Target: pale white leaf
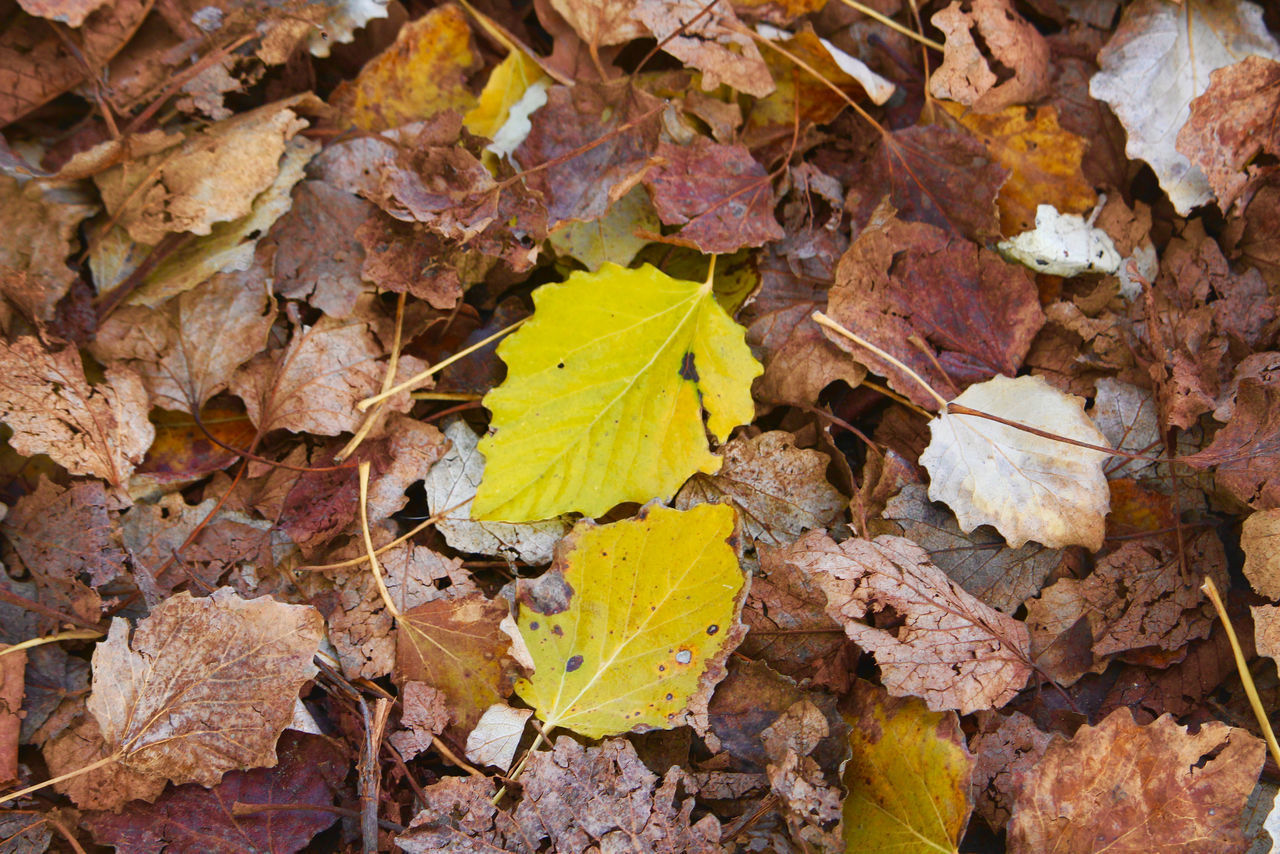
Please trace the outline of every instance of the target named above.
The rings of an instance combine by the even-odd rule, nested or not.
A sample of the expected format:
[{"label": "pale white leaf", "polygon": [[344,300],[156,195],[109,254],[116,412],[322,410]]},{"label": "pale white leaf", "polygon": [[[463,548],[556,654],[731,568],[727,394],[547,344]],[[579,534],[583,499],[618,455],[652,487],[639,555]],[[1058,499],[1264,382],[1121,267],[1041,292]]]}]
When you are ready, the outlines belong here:
[{"label": "pale white leaf", "polygon": [[528,720],[532,713],[532,709],[517,709],[502,703],[495,703],[486,710],[468,737],[465,751],[467,758],[478,765],[497,767],[505,773],[509,770]]},{"label": "pale white leaf", "polygon": [[[1109,509],[1109,491],[1103,467],[1109,454],[1040,436],[984,418],[947,412],[930,423],[931,442],[919,459],[931,477],[929,498],[950,505],[964,531],[989,523],[1016,549],[1031,539],[1053,548],[1079,544],[1096,551],[1102,546],[1105,516]],[[1107,447],[1107,440],[1084,412],[1082,399],[1056,390],[1040,377],[997,378],[968,387],[953,403],[1081,442]]]}]

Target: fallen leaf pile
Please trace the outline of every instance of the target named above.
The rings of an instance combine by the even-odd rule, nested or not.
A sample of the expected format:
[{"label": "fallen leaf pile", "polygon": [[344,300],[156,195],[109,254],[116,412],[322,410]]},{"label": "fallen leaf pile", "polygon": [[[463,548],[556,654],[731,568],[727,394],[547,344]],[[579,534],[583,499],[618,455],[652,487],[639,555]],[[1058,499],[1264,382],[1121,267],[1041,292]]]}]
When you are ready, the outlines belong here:
[{"label": "fallen leaf pile", "polygon": [[778,852],[1270,852],[1280,847],[1280,754],[1269,727],[1280,703],[1280,10],[1245,0],[452,0],[200,0],[19,0],[2,5],[0,75],[0,852]]}]

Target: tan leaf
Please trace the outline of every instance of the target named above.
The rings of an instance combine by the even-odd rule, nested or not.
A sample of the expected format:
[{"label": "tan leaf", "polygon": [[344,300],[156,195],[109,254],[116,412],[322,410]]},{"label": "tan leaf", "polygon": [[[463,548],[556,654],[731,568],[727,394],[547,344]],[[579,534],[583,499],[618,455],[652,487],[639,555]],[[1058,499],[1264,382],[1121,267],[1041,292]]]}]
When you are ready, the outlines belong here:
[{"label": "tan leaf", "polygon": [[1255,590],[1272,601],[1280,599],[1280,520],[1280,509],[1272,509],[1253,513],[1245,519],[1241,529],[1240,544],[1245,554],[1243,571]]},{"label": "tan leaf", "polygon": [[762,98],[775,90],[773,79],[758,49],[729,4],[717,4],[704,12],[705,3],[700,0],[638,0],[631,14],[646,26],[665,51],[689,66],[702,72],[701,88],[711,92],[723,83],[740,92]]},{"label": "tan leaf", "polygon": [[1280,606],[1272,605],[1251,606],[1255,635],[1255,642],[1258,654],[1270,657],[1280,663]]},{"label": "tan leaf", "polygon": [[57,486],[41,475],[36,490],[17,501],[3,522],[3,531],[32,576],[74,579],[81,573],[87,573],[93,586],[104,584],[123,572],[125,556],[109,510],[108,497],[100,481],[74,483],[68,490]]},{"label": "tan leaf", "polygon": [[[379,391],[386,371],[385,351],[373,333],[371,320],[356,314],[343,320],[323,316],[312,326],[297,325],[291,341],[283,351],[261,353],[238,371],[231,381],[231,391],[243,399],[250,418],[262,432],[279,429],[330,436],[356,431],[365,416],[354,407],[358,401]],[[414,357],[402,357],[398,362],[397,382],[409,378],[425,366]],[[413,403],[405,392],[386,401],[387,411],[407,411]]]},{"label": "tan leaf", "polygon": [[469,759],[479,765],[493,766],[506,773],[510,768],[529,718],[534,712],[530,709],[517,709],[502,703],[495,703],[485,711],[467,739],[466,754]]},{"label": "tan leaf", "polygon": [[695,474],[676,495],[675,506],[684,510],[697,504],[726,501],[738,509],[744,533],[758,541],[776,545],[792,544],[805,530],[825,528],[847,507],[847,500],[825,479],[830,458],[819,451],[796,448],[794,435],[783,431],[773,431],[751,438],[735,438],[722,447],[723,464],[715,475]]},{"label": "tan leaf", "polygon": [[[1083,545],[1095,551],[1101,548],[1110,498],[1103,466],[1108,454],[1039,436],[997,422],[973,416],[945,413],[929,423],[931,440],[919,461],[930,473],[929,499],[948,503],[966,532],[986,523],[995,527],[1015,549],[1031,539],[1050,547]],[[1108,441],[1084,413],[1082,400],[1055,390],[1041,377],[1025,376],[1014,379],[1002,376],[971,387],[951,402],[1089,444],[1105,447]]]},{"label": "tan leaf", "polygon": [[12,344],[0,342],[0,418],[13,429],[12,448],[27,456],[46,453],[73,474],[88,474],[102,479],[122,489],[154,438],[154,428],[147,419],[149,405],[146,391],[138,375],[124,367],[108,368],[105,382],[91,386],[86,379],[79,352],[70,346],[54,352],[33,337],[21,337]]},{"label": "tan leaf", "polygon": [[[1049,81],[1049,45],[1036,29],[1012,9],[1009,0],[975,0],[969,3],[953,2],[946,8],[934,14],[931,20],[946,36],[943,64],[929,78],[929,88],[934,97],[955,100],[983,113],[994,113],[1010,106],[1036,100],[1047,92]],[[1012,75],[1002,81],[993,66],[1002,71],[1012,71]],[[990,60],[979,46],[979,41],[990,55]]]},{"label": "tan leaf", "polygon": [[[0,243],[0,267],[25,272],[28,277],[26,298],[16,300],[21,308],[34,319],[45,321],[52,319],[56,303],[64,296],[76,277],[75,271],[66,262],[80,222],[97,210],[97,205],[74,185],[50,186],[34,180],[21,183],[6,175],[0,175],[0,233],[5,237]],[[6,287],[7,295],[18,297]]]},{"label": "tan leaf", "polygon": [[[120,762],[114,762],[87,773],[77,775],[53,788],[69,796],[76,805],[83,809],[119,811],[124,804],[133,800],[156,801],[168,783],[163,776],[155,776],[135,770]],[[49,740],[44,746],[43,755],[51,775],[60,776],[86,767],[111,755],[108,746],[104,743],[98,721],[90,715],[85,715],[76,724]]]},{"label": "tan leaf", "polygon": [[116,617],[106,640],[99,644],[93,656],[94,689],[87,706],[99,722],[108,751],[119,756],[119,762],[132,770],[178,783],[195,782],[211,787],[230,769],[275,765],[275,741],[291,720],[299,688],[318,671],[312,662],[323,632],[323,621],[314,607],[283,604],[267,597],[246,601],[224,587],[209,597],[197,599],[183,592],[163,602],[138,623],[130,643],[128,621]]},{"label": "tan leaf", "polygon": [[276,313],[265,270],[255,264],[243,273],[219,273],[200,285],[155,307],[126,306],[113,313],[99,329],[91,348],[95,357],[105,362],[119,359],[141,375],[151,394],[154,405],[174,411],[197,412],[210,398],[227,387],[236,368],[264,348]]},{"label": "tan leaf", "polygon": [[1118,709],[1096,726],[1082,726],[1071,740],[1051,743],[1040,761],[1030,771],[1015,802],[1009,829],[1009,852],[1098,851],[1121,853],[1232,851],[1245,848],[1240,828],[1241,812],[1261,770],[1266,750],[1264,743],[1244,730],[1216,722],[1202,723],[1194,736],[1167,714],[1146,726],[1137,725],[1128,709]]},{"label": "tan leaf", "polygon": [[[786,561],[811,574],[827,596],[827,612],[842,625],[852,641],[875,655],[885,687],[895,696],[919,696],[934,710],[957,709],[964,715],[974,710],[1002,706],[1021,690],[1032,671],[1027,627],[970,596],[928,560],[926,552],[901,537],[881,536],[872,541],[850,540],[837,544],[823,533],[813,531],[786,550]],[[888,631],[859,621],[885,614],[904,623]]]},{"label": "tan leaf", "polygon": [[621,44],[647,35],[644,25],[632,15],[635,0],[551,0],[551,4],[565,19],[583,41],[594,48]]}]

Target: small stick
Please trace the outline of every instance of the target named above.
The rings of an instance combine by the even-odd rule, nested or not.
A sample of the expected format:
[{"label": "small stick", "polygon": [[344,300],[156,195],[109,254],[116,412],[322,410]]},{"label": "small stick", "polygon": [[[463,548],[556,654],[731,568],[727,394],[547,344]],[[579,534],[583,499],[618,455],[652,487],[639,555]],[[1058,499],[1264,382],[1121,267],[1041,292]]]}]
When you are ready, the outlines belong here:
[{"label": "small stick", "polygon": [[89,639],[98,638],[104,636],[103,632],[91,629],[81,629],[68,631],[44,637],[32,638],[0,649],[0,656],[50,643],[60,642],[66,640]]}]

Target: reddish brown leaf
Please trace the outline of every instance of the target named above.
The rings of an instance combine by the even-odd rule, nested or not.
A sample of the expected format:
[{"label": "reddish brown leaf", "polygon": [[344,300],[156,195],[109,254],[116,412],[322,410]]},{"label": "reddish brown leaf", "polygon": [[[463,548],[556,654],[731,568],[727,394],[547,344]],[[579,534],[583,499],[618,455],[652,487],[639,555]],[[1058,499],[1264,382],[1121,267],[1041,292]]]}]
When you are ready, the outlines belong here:
[{"label": "reddish brown leaf", "polygon": [[304,299],[330,316],[345,317],[353,311],[358,296],[365,288],[360,276],[365,253],[355,236],[356,228],[374,212],[371,204],[324,181],[307,180],[297,185],[293,192],[293,206],[273,227],[270,238],[277,246],[274,258],[274,292],[290,298]]},{"label": "reddish brown leaf", "polygon": [[865,225],[887,192],[892,205],[903,220],[930,224],[979,241],[994,240],[1000,235],[995,199],[1009,173],[991,159],[982,143],[969,134],[935,125],[911,127],[884,135],[851,184],[847,204],[855,225]]},{"label": "reddish brown leaf", "polygon": [[[1012,105],[1035,101],[1047,91],[1049,80],[1049,46],[1037,29],[1016,13],[1007,0],[973,0],[965,4],[957,1],[933,15],[930,21],[946,35],[944,61],[929,78],[929,90],[935,97],[957,101],[983,113],[994,113]],[[996,69],[1005,74],[1006,80],[997,75]]]},{"label": "reddish brown leaf", "polygon": [[1154,852],[1231,851],[1243,846],[1239,817],[1264,761],[1265,745],[1245,731],[1215,722],[1203,724],[1194,736],[1167,715],[1146,726],[1137,726],[1128,710],[1120,709],[1095,727],[1082,727],[1071,740],[1052,743],[1027,778],[1015,802],[1009,829],[1010,852],[1040,852],[1048,849],[1123,852]]},{"label": "reddish brown leaf", "polygon": [[24,690],[24,677],[27,658],[25,651],[9,652],[7,644],[0,644],[0,652],[8,653],[0,657],[0,784],[18,778],[18,761],[19,739],[22,722],[22,705]]},{"label": "reddish brown leaf", "polygon": [[659,42],[663,50],[702,73],[701,87],[705,91],[713,91],[723,83],[740,92],[757,97],[764,97],[774,90],[774,83],[755,43],[745,32],[731,5],[718,4],[707,10],[700,0],[639,0],[631,11],[631,17],[642,22]]},{"label": "reddish brown leaf", "polygon": [[307,808],[242,813],[244,806],[292,804],[326,806],[332,803],[351,764],[331,739],[286,730],[278,744],[279,764],[274,767],[230,772],[211,790],[192,783],[169,790],[153,804],[133,804],[122,814],[100,813],[86,816],[86,823],[99,843],[141,854],[182,851],[234,854],[251,850],[287,854],[303,850],[315,835],[339,819],[333,812]]},{"label": "reddish brown leaf", "polygon": [[1006,716],[993,714],[983,722],[981,730],[970,740],[970,749],[976,758],[973,774],[975,810],[994,829],[1003,828],[1010,816],[1012,806],[1021,791],[1027,775],[1031,774],[1050,744],[1062,737],[1040,731],[1029,717],[1018,712]]},{"label": "reddish brown leaf", "polygon": [[[1044,320],[1034,284],[1026,270],[1004,262],[998,255],[927,224],[891,220],[883,226],[866,228],[841,259],[829,298],[829,316],[896,357],[949,399],[969,385],[999,375],[1015,376]],[[893,388],[927,409],[936,409],[937,402],[900,368],[846,339],[829,333],[828,338],[876,373],[886,376]]]},{"label": "reddish brown leaf", "polygon": [[1264,383],[1255,379],[1244,379],[1237,390],[1235,410],[1228,424],[1217,433],[1208,448],[1184,459],[1186,463],[1197,468],[1216,467],[1217,483],[1240,501],[1260,510],[1280,507],[1280,382]]},{"label": "reddish brown leaf", "polygon": [[633,187],[642,177],[657,146],[662,101],[632,87],[628,80],[605,84],[580,83],[572,87],[554,86],[548,92],[546,105],[531,116],[532,130],[512,157],[526,173],[523,180],[545,199],[550,227],[572,220],[589,221],[599,218],[611,204]]},{"label": "reddish brown leaf", "polygon": [[1212,71],[1208,88],[1191,102],[1189,118],[1177,135],[1177,149],[1205,174],[1222,210],[1227,210],[1262,177],[1274,171],[1273,167],[1251,164],[1262,152],[1274,156],[1280,153],[1280,132],[1274,118],[1280,109],[1280,61],[1251,54],[1240,62]]},{"label": "reddish brown leaf", "polygon": [[774,199],[770,178],[743,145],[723,145],[697,135],[692,145],[682,146],[663,141],[656,154],[663,162],[645,175],[644,181],[663,224],[683,226],[675,236],[676,241],[705,253],[728,254],[745,247],[753,247],[782,238],[783,232],[773,214]]}]

